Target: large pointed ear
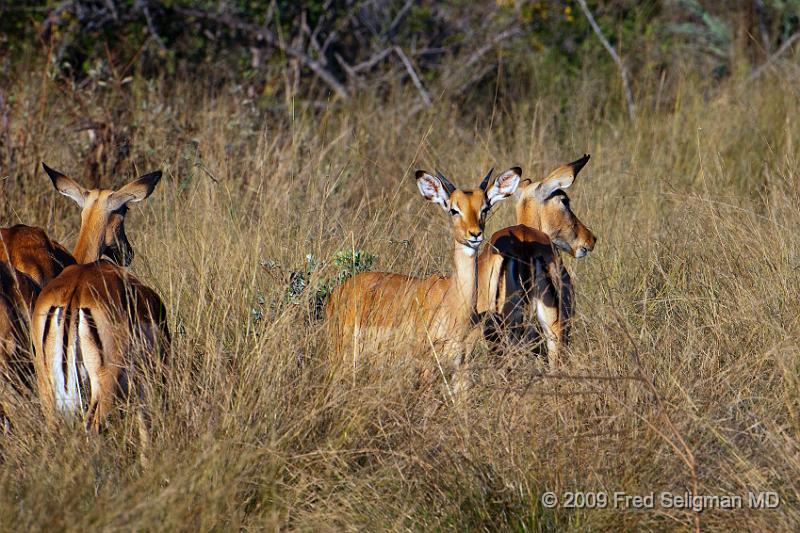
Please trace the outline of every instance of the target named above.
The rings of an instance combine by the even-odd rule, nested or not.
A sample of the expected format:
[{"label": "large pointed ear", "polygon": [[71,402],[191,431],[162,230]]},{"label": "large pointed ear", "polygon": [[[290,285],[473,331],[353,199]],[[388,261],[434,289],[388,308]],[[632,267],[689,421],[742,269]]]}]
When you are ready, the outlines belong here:
[{"label": "large pointed ear", "polygon": [[495,177],[493,181],[486,191],[490,206],[514,194],[520,182],[522,171],[520,167],[514,167]]},{"label": "large pointed ear", "polygon": [[132,203],[139,202],[145,199],[152,193],[162,176],[162,171],[157,171],[144,175],[111,194],[108,200],[108,208],[113,211],[118,209],[127,204]]},{"label": "large pointed ear", "polygon": [[450,193],[448,187],[437,177],[423,170],[417,170],[415,174],[416,182],[418,188],[421,194],[430,202],[438,204],[447,212],[450,208]]},{"label": "large pointed ear", "polygon": [[586,164],[590,158],[590,154],[585,154],[582,158],[565,165],[560,166],[551,172],[538,186],[536,190],[536,196],[538,200],[543,202],[555,191],[561,189],[566,189],[572,185],[578,173]]},{"label": "large pointed ear", "polygon": [[50,178],[54,186],[59,193],[70,198],[83,208],[88,191],[73,180],[62,173],[51,168],[44,163],[42,163],[43,168]]}]

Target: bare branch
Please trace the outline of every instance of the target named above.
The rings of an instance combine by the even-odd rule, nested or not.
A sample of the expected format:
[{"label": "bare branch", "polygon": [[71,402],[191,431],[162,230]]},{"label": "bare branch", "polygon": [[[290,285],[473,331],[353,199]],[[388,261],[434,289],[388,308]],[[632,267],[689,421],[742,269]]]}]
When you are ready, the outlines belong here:
[{"label": "bare branch", "polygon": [[310,40],[315,43],[317,42],[317,38],[323,26],[323,24],[327,18],[329,9],[332,2],[332,0],[327,0],[322,8],[322,14],[319,18],[315,27],[311,33]]},{"label": "bare branch", "polygon": [[399,10],[397,14],[386,31],[385,34],[390,41],[392,39],[399,25],[408,13],[413,5],[413,0],[407,0],[403,7]]},{"label": "bare branch", "polygon": [[511,27],[495,35],[489,42],[472,53],[464,64],[464,68],[470,67],[478,61],[487,53],[494,48],[500,42],[508,39],[520,33],[520,28],[516,27]]},{"label": "bare branch", "polygon": [[[137,0],[136,5],[139,10],[141,10],[145,18],[146,24],[149,32],[161,49],[166,49],[165,45],[155,28],[149,8],[149,4],[147,0]],[[114,17],[116,20],[116,12],[114,11]],[[113,6],[113,2],[109,3]]]},{"label": "bare branch", "polygon": [[392,48],[404,65],[407,71],[418,91],[425,106],[426,107],[430,107],[432,103],[429,93],[425,89],[412,64],[409,59],[400,47],[396,46]]},{"label": "bare branch", "polygon": [[356,74],[352,67],[346,61],[339,53],[334,53],[334,57],[342,68],[346,73],[349,79],[355,80]]},{"label": "bare branch", "polygon": [[627,104],[628,112],[631,121],[635,121],[635,106],[629,82],[629,76],[627,68],[614,48],[604,36],[601,29],[597,23],[587,5],[585,0],[577,0],[584,14],[591,26],[593,30],[618,67],[622,81],[624,91]]},{"label": "bare branch", "polygon": [[386,58],[390,54],[393,52],[393,48],[391,47],[380,51],[375,54],[365,61],[358,64],[352,67],[352,71],[356,73],[371,69],[373,67],[379,62]]},{"label": "bare branch", "polygon": [[466,76],[462,75],[469,69],[479,62],[485,55],[496,47],[501,42],[509,39],[515,36],[521,32],[520,27],[510,27],[494,35],[491,40],[471,53],[470,55],[457,71],[448,76],[445,86],[449,87],[458,82],[459,86],[453,90],[454,94],[460,94],[465,92],[474,81],[481,78],[486,73],[483,69],[476,74]]},{"label": "bare branch", "polygon": [[260,28],[256,25],[245,22],[226,14],[220,14],[210,13],[200,10],[175,6],[175,11],[185,16],[189,16],[212,21],[228,27],[260,38],[268,44],[279,49],[289,56],[297,60],[308,68],[333,90],[336,95],[343,99],[347,99],[350,95],[346,87],[320,62],[314,59],[304,51],[282,41],[269,28]]},{"label": "bare branch", "polygon": [[748,77],[747,82],[752,82],[758,78],[782,55],[791,48],[794,43],[800,39],[800,30],[791,36],[768,58],[766,62],[754,70]]}]

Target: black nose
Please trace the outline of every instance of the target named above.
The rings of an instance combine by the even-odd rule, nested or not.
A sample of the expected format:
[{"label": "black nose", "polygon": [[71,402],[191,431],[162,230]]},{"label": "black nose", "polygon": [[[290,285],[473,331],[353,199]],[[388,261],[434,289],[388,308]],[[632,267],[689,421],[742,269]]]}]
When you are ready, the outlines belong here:
[{"label": "black nose", "polygon": [[482,234],[482,232],[481,231],[475,232],[470,231],[469,233],[471,237],[476,238],[481,236]]}]

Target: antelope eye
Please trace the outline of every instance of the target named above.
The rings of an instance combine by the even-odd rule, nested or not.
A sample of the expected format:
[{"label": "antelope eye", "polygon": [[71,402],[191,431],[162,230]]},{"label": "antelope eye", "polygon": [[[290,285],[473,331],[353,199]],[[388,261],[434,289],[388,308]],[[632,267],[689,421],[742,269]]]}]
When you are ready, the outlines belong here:
[{"label": "antelope eye", "polygon": [[569,207],[569,198],[563,196],[561,202],[564,207]]},{"label": "antelope eye", "polygon": [[453,208],[450,209],[450,214],[454,216],[460,214],[459,211]]}]

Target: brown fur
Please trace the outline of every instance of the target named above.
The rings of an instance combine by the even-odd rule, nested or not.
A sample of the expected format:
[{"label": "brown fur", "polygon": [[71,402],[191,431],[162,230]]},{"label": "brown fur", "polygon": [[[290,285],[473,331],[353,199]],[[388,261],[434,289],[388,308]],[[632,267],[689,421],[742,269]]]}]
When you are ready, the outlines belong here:
[{"label": "brown fur", "polygon": [[[124,233],[124,219],[129,204],[147,198],[161,177],[161,172],[146,175],[116,191],[92,189],[86,190],[64,175],[44,166],[57,190],[75,201],[81,208],[81,226],[74,252],[78,264],[69,267],[43,289],[34,308],[32,330],[38,387],[45,413],[50,419],[56,410],[73,411],[81,408],[81,385],[89,383],[91,400],[88,407],[86,426],[97,433],[108,414],[116,396],[131,390],[128,384],[136,378],[129,371],[140,368],[143,361],[161,361],[161,356],[154,353],[169,339],[163,303],[156,294],[124,269],[132,259],[134,253]],[[150,441],[145,412],[139,411],[139,430],[144,450]]]},{"label": "brown fur", "polygon": [[374,355],[390,352],[411,356],[418,360],[429,360],[431,353],[439,366],[455,372],[456,389],[461,388],[466,384],[465,355],[468,351],[468,335],[473,326],[477,285],[476,249],[480,241],[470,247],[469,239],[482,239],[486,214],[490,206],[490,197],[495,202],[512,193],[518,182],[520,170],[512,169],[496,179],[509,181],[510,193],[494,199],[492,186],[473,190],[453,190],[449,195],[449,204],[443,207],[447,210],[455,209],[458,214],[451,216],[452,226],[454,272],[450,277],[435,276],[423,279],[392,273],[365,273],[357,275],[347,281],[332,294],[326,310],[330,331],[333,352],[340,363],[351,359],[354,365],[365,351]]},{"label": "brown fur", "polygon": [[60,244],[48,238],[45,232],[41,228],[22,225],[17,225],[7,228],[0,228],[0,261],[8,262],[17,270],[28,275],[41,287],[57,276],[65,267],[75,263],[74,257]]},{"label": "brown fur", "polygon": [[[148,365],[159,366],[163,356],[153,358],[151,354],[163,354],[161,349],[169,344],[169,333],[166,326],[166,310],[158,295],[123,268],[106,259],[87,264],[70,266],[44,289],[37,304],[31,332],[38,350],[36,359],[39,390],[43,392],[42,397],[46,412],[54,412],[52,402],[63,392],[53,390],[68,378],[63,372],[64,355],[71,349],[75,352],[75,364],[83,367],[86,377],[80,385],[89,385],[91,398],[88,407],[87,428],[97,432],[113,406],[114,398],[129,392],[128,385],[133,378],[130,371]],[[59,316],[54,315],[53,309],[60,309]],[[76,375],[83,369],[75,369]]]},{"label": "brown fur", "polygon": [[[556,286],[553,276],[558,270],[557,256],[547,235],[540,231],[523,225],[518,225],[501,229],[493,235],[478,258],[478,272],[479,284],[477,310],[491,324],[510,331],[518,336],[518,331],[529,321],[525,313],[535,312],[548,345],[548,354],[555,358],[565,339],[564,325],[560,319]],[[496,332],[489,330],[490,340],[496,341]],[[534,306],[528,305],[532,299]]]},{"label": "brown fur", "polygon": [[42,229],[23,225],[16,225],[8,228],[0,228],[0,389],[6,388],[8,393],[12,394],[9,384],[13,386],[13,395],[25,394],[32,374],[32,361],[29,335],[29,319],[41,287],[61,273],[64,267],[75,263],[70,253],[57,242],[50,240]]},{"label": "brown fur", "polygon": [[28,392],[33,374],[33,369],[28,332],[33,303],[39,292],[39,286],[31,277],[24,273],[16,270],[6,262],[0,261],[0,422],[7,427],[6,411],[13,411],[14,400]]},{"label": "brown fur", "polygon": [[573,256],[581,257],[593,250],[597,238],[574,214],[569,205],[569,198],[563,189],[571,186],[577,174],[589,160],[589,155],[554,170],[541,182],[523,181],[517,191],[518,198],[516,209],[518,225],[495,233],[479,258],[479,289],[477,307],[478,313],[488,313],[501,328],[512,332],[526,330],[522,337],[532,341],[538,335],[524,326],[529,321],[525,315],[535,311],[548,345],[548,354],[556,353],[567,343],[571,319],[574,313],[574,291],[570,275],[561,262],[558,251],[565,251]]}]

